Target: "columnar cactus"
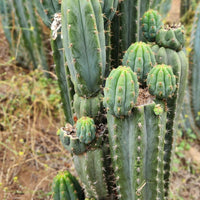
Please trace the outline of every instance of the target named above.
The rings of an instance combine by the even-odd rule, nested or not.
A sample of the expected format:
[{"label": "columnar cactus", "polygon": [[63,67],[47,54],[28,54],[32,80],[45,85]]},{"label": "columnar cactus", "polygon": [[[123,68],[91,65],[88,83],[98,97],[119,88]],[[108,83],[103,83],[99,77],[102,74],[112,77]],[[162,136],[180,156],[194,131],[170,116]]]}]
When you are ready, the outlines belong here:
[{"label": "columnar cactus", "polygon": [[123,118],[119,118],[107,113],[109,136],[109,140],[112,160],[116,182],[117,197],[122,200],[133,199],[140,199],[145,200],[160,199],[164,199],[164,184],[163,180],[164,168],[164,164],[163,160],[164,156],[164,140],[166,120],[166,112],[155,112],[154,109],[157,108],[155,103],[149,103],[146,105],[135,106],[130,116]]},{"label": "columnar cactus", "polygon": [[94,118],[98,116],[100,112],[102,105],[103,98],[101,94],[100,94],[94,98],[88,98],[80,97],[77,93],[76,95],[75,93],[74,98],[73,106],[75,114],[78,119],[84,116],[92,117]]},{"label": "columnar cactus", "polygon": [[[148,1],[140,1],[136,2],[129,0],[120,1],[115,15],[118,1],[80,0],[62,0],[61,12],[63,44],[65,56],[75,90],[75,94],[73,98],[73,111],[78,120],[75,125],[68,124],[59,131],[61,141],[66,149],[72,153],[76,170],[83,184],[87,198],[106,199],[120,199],[124,200],[133,199],[149,200],[167,198],[168,178],[171,163],[164,163],[171,160],[171,154],[174,123],[178,116],[175,112],[169,114],[166,108],[175,109],[177,104],[182,103],[185,73],[181,74],[183,70],[187,69],[187,64],[184,65],[185,59],[184,54],[179,51],[180,47],[170,49],[162,46],[163,41],[152,48],[155,56],[149,46],[142,42],[130,45],[142,38],[142,32],[139,28],[142,23],[139,19],[153,4]],[[155,40],[157,32],[160,26],[158,22],[156,29],[152,29],[154,34],[150,40]],[[148,86],[153,96],[149,93],[146,81],[149,72]],[[153,67],[156,62],[160,64],[164,63],[167,65],[160,65]],[[100,102],[103,96],[104,109]],[[172,135],[166,136],[166,129]],[[112,68],[111,63],[115,69],[108,74]],[[183,88],[177,87],[183,82]],[[167,117],[172,119],[169,124]],[[104,77],[108,77],[104,84]],[[122,61],[123,53],[126,53]],[[118,64],[122,62],[124,66]]]},{"label": "columnar cactus", "polygon": [[[4,31],[11,48],[11,53],[17,63],[20,63],[23,67],[31,69],[35,69],[42,65],[43,70],[48,70],[49,68],[47,63],[46,54],[42,40],[43,35],[41,33],[41,27],[34,11],[34,5],[33,1],[23,0],[15,1],[17,0],[1,0],[0,5],[0,13]],[[48,76],[48,74],[45,75]],[[21,36],[21,41],[20,39]]]}]

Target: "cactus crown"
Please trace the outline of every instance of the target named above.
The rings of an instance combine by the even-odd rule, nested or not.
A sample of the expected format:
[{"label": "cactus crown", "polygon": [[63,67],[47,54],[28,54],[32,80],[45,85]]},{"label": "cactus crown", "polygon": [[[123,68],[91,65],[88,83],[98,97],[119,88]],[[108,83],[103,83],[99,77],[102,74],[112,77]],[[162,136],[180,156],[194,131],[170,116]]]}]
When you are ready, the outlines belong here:
[{"label": "cactus crown", "polygon": [[128,66],[135,72],[136,72],[140,83],[143,85],[145,85],[145,80],[146,82],[147,75],[151,69],[156,63],[155,57],[149,45],[143,42],[136,42],[130,46],[124,56],[123,60],[123,64],[124,66]]},{"label": "cactus crown", "polygon": [[92,118],[86,117],[82,117],[77,121],[76,128],[76,134],[80,141],[86,144],[88,144],[92,142],[92,141],[95,137],[96,128],[95,127],[94,120]]},{"label": "cactus crown", "polygon": [[163,24],[161,20],[161,16],[160,15],[157,11],[153,10],[148,10],[150,11],[145,12],[142,18],[142,29],[143,35],[146,40],[150,42],[154,42],[156,38],[156,35],[158,31],[161,27]]},{"label": "cactus crown", "polygon": [[148,75],[147,80],[147,82],[149,89],[150,94],[154,95],[158,98],[160,99],[172,97],[176,89],[176,79],[174,73],[173,75],[172,67],[167,65],[161,64],[163,65],[158,65],[153,68]]},{"label": "cactus crown", "polygon": [[185,40],[184,27],[180,24],[178,25],[168,25],[164,27],[159,30],[156,36],[156,42],[158,45],[163,47],[172,49],[176,51],[180,51],[184,45],[185,44]]},{"label": "cactus crown", "polygon": [[139,85],[138,83],[136,74],[132,71],[130,67],[122,66],[121,66],[116,69],[112,70],[109,76],[106,81],[106,84],[104,90],[104,105],[107,109],[107,111],[114,115],[118,117],[121,116],[125,116],[131,113],[131,111],[133,107],[136,103],[139,91]]},{"label": "cactus crown", "polygon": [[78,199],[76,200],[84,199],[84,194],[82,189],[80,185],[74,176],[70,175],[72,174],[67,171],[63,171],[65,172],[59,172],[53,180],[53,187],[52,185],[53,191],[53,196],[54,200],[65,199]]}]

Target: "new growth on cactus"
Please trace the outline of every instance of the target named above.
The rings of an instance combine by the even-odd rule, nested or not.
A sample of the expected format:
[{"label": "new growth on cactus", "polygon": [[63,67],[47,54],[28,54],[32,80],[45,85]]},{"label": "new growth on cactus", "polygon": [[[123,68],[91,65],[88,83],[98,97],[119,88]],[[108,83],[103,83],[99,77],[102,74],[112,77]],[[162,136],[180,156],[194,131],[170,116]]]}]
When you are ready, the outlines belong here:
[{"label": "new growth on cactus", "polygon": [[159,30],[163,24],[163,22],[162,22],[160,14],[156,11],[152,10],[148,10],[150,11],[145,12],[142,18],[142,32],[145,39],[150,42],[154,42],[156,38],[156,35]]},{"label": "new growth on cactus", "polygon": [[158,65],[154,67],[153,68],[149,73],[147,79],[147,84],[149,88],[149,92],[153,95],[154,95],[158,98],[169,98],[173,96],[176,89],[176,79],[174,74],[173,73],[172,68],[173,67],[162,64],[164,65]]},{"label": "new growth on cactus", "polygon": [[112,70],[112,71],[107,79],[106,84],[104,90],[104,105],[107,109],[108,112],[113,114],[116,116],[125,116],[130,114],[133,107],[136,103],[139,91],[139,85],[138,83],[136,74],[132,71],[130,67],[122,66],[120,66],[116,69]]},{"label": "new growth on cactus", "polygon": [[88,144],[92,142],[92,141],[95,137],[96,128],[95,127],[94,120],[92,118],[86,117],[82,117],[77,121],[76,126],[76,134],[80,141],[81,142],[86,143],[84,144]]},{"label": "new growth on cactus", "polygon": [[156,63],[155,57],[150,47],[150,46],[143,42],[136,42],[130,46],[124,55],[123,60],[123,64],[124,66],[128,66],[136,73],[140,83],[144,86],[146,85],[146,81],[147,75],[151,69]]},{"label": "new growth on cactus", "polygon": [[185,43],[184,27],[182,26],[178,26],[178,28],[175,24],[174,26],[168,26],[161,28],[158,32],[156,36],[156,42],[158,45],[163,47],[172,49],[176,51],[180,51],[183,47]]}]

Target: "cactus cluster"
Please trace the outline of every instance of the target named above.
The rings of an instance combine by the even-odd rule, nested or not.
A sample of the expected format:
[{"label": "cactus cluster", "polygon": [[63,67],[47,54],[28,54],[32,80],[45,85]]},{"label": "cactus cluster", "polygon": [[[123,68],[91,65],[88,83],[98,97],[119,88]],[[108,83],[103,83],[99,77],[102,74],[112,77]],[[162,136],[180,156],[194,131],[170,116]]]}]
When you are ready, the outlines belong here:
[{"label": "cactus cluster", "polygon": [[[151,10],[155,8],[166,13],[171,0],[163,1],[101,0],[61,0],[42,1],[36,0],[23,7],[21,3],[26,1],[20,0],[16,8],[20,10],[34,5],[46,26],[51,30],[51,45],[64,108],[67,124],[58,131],[63,146],[72,154],[75,168],[83,187],[85,198],[79,185],[72,175],[63,173],[59,174],[54,180],[53,188],[54,192],[54,199],[61,199],[65,200],[91,198],[113,200],[111,199],[128,200],[134,199],[141,200],[163,200],[168,199],[168,194],[171,164],[176,135],[177,123],[181,111],[187,76],[187,59],[182,49],[185,41],[183,26],[164,26],[158,11]],[[28,31],[24,31],[25,38],[31,35]],[[23,17],[20,23],[27,23]],[[30,19],[34,18],[30,14]]]},{"label": "cactus cluster", "polygon": [[[73,107],[72,111],[78,119],[74,124],[60,129],[60,138],[65,148],[72,153],[76,171],[81,180],[87,198],[106,199],[168,199],[168,193],[171,163],[174,143],[176,136],[176,126],[175,122],[179,117],[187,75],[187,60],[182,50],[184,43],[184,30],[182,26],[172,26],[164,27],[158,12],[151,10],[146,12],[153,4],[146,2],[140,5],[141,12],[136,13],[136,19],[132,11],[136,8],[134,2],[128,0],[120,1],[117,8],[117,1],[97,1],[79,0],[71,1],[63,0],[61,5],[63,45],[71,79],[73,83],[75,91],[73,98]],[[144,16],[139,23],[135,23],[142,12]],[[148,44],[141,41],[143,35]]]}]

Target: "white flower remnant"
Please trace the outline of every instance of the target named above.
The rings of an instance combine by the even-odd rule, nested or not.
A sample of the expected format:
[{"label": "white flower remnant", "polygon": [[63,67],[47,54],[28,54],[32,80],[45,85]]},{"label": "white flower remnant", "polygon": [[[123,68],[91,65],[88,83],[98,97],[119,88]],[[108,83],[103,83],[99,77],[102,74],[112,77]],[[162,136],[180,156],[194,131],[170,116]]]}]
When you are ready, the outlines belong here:
[{"label": "white flower remnant", "polygon": [[52,38],[54,41],[57,37],[57,32],[61,27],[62,26],[61,23],[61,13],[55,13],[54,15],[54,19],[51,25],[52,34]]}]

